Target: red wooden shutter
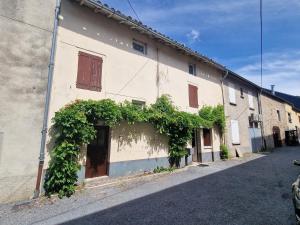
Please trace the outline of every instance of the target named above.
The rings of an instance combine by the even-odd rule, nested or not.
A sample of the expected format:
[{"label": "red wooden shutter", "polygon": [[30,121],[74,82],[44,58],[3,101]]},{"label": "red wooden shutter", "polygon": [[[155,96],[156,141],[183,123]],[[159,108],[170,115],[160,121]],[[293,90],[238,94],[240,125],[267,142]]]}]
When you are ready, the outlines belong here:
[{"label": "red wooden shutter", "polygon": [[189,106],[194,108],[198,108],[198,88],[196,86],[188,84],[190,85],[188,86],[189,92]]},{"label": "red wooden shutter", "polygon": [[84,52],[79,52],[78,61],[78,67],[77,80],[76,87],[78,88],[89,89],[91,78],[91,73],[90,58],[89,54],[83,53]]},{"label": "red wooden shutter", "polygon": [[102,59],[99,57],[93,56],[91,60],[91,90],[100,91],[101,91],[101,86],[102,68]]},{"label": "red wooden shutter", "polygon": [[203,134],[204,146],[212,146],[211,143],[211,134],[210,129],[208,129],[204,128],[203,130]]},{"label": "red wooden shutter", "polygon": [[77,80],[76,87],[78,88],[92,90],[97,91],[101,91],[101,85],[102,65],[102,60],[101,58],[87,53],[81,52],[79,52],[78,63],[78,67]]}]

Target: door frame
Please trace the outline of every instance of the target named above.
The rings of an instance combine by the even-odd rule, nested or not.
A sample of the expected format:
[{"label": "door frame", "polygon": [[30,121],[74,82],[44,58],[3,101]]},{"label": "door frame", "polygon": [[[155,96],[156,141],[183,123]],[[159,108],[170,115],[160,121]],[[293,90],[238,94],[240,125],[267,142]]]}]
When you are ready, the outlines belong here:
[{"label": "door frame", "polygon": [[[107,149],[106,166],[106,175],[93,177],[89,178],[86,178],[86,174],[84,177],[85,180],[97,179],[98,178],[109,176],[110,163],[110,159],[111,151],[110,153],[111,147],[111,128],[109,126],[103,125],[105,124],[101,122],[97,122],[99,123],[94,124],[94,128],[99,127],[106,127],[107,129]],[[86,145],[86,159],[87,157],[88,145]],[[85,164],[85,171],[86,169],[86,162]]]}]

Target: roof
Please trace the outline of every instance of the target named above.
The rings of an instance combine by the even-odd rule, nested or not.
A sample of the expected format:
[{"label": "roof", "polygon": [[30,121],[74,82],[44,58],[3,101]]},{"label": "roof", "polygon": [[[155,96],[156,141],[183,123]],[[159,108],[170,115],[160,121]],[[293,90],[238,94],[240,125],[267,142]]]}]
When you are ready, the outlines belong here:
[{"label": "roof", "polygon": [[272,94],[272,91],[268,89],[263,89],[263,92],[268,95],[272,97],[287,103],[288,104],[290,104],[296,111],[300,112],[300,96],[295,96],[287,94],[280,92],[276,92],[275,90],[275,94]]},{"label": "roof", "polygon": [[109,18],[113,19],[117,21],[121,24],[128,26],[131,29],[148,36],[153,39],[161,43],[169,46],[174,48],[179,51],[185,54],[193,57],[199,60],[212,65],[217,68],[223,71],[227,71],[226,67],[207,57],[201,54],[200,53],[189,48],[183,44],[178,42],[163,34],[157,31],[137,20],[125,15],[119,11],[109,7],[107,4],[102,4],[101,1],[93,0],[75,0],[81,4],[79,5],[84,5],[89,8],[93,9],[95,13],[99,13],[103,14]]}]

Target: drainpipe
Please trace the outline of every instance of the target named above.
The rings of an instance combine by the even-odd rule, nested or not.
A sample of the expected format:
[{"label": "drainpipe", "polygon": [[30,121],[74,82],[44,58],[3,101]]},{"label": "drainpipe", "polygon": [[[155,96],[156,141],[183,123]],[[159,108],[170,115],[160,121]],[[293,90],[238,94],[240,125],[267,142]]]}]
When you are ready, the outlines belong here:
[{"label": "drainpipe", "polygon": [[[222,97],[224,110],[224,114],[226,115],[225,110],[225,104],[224,89],[224,80],[227,78],[228,74],[228,70],[226,70],[225,75],[222,77],[221,82]],[[223,144],[227,145],[225,144],[227,144],[226,141],[226,136],[224,133],[223,140]]]},{"label": "drainpipe", "polygon": [[57,33],[59,17],[60,8],[61,4],[61,0],[56,0],[55,12],[54,25],[52,35],[52,40],[50,54],[50,59],[48,67],[48,79],[47,86],[45,103],[45,107],[43,121],[43,125],[41,133],[42,133],[40,149],[39,158],[38,175],[37,173],[36,187],[35,189],[33,198],[37,198],[38,197],[40,193],[40,189],[42,174],[43,167],[44,165],[45,153],[45,149],[46,139],[48,127],[48,122],[49,106],[51,95],[52,84],[53,76],[54,62],[56,46]]}]

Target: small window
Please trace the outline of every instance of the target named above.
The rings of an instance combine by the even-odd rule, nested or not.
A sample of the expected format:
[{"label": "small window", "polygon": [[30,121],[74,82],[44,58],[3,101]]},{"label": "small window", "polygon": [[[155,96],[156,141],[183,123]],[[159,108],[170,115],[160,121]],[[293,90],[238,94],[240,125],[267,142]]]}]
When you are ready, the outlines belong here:
[{"label": "small window", "polygon": [[277,110],[277,117],[278,121],[281,121],[281,117],[280,112],[281,111]]},{"label": "small window", "polygon": [[145,101],[133,100],[132,99],[132,104],[137,106],[141,108],[144,108],[145,106]]},{"label": "small window", "polygon": [[134,50],[138,51],[144,54],[147,54],[147,48],[146,44],[135,40],[134,39],[132,45]]},{"label": "small window", "polygon": [[289,123],[292,123],[291,113],[288,113],[288,119]]},{"label": "small window", "polygon": [[189,74],[197,76],[196,75],[196,65],[194,64],[189,64],[189,68],[188,66],[189,70]]},{"label": "small window", "polygon": [[243,88],[240,88],[240,97],[243,98],[244,98],[244,92]]},{"label": "small window", "polygon": [[208,147],[212,146],[211,139],[211,130],[209,129],[204,128],[203,131],[203,138],[204,146]]}]

